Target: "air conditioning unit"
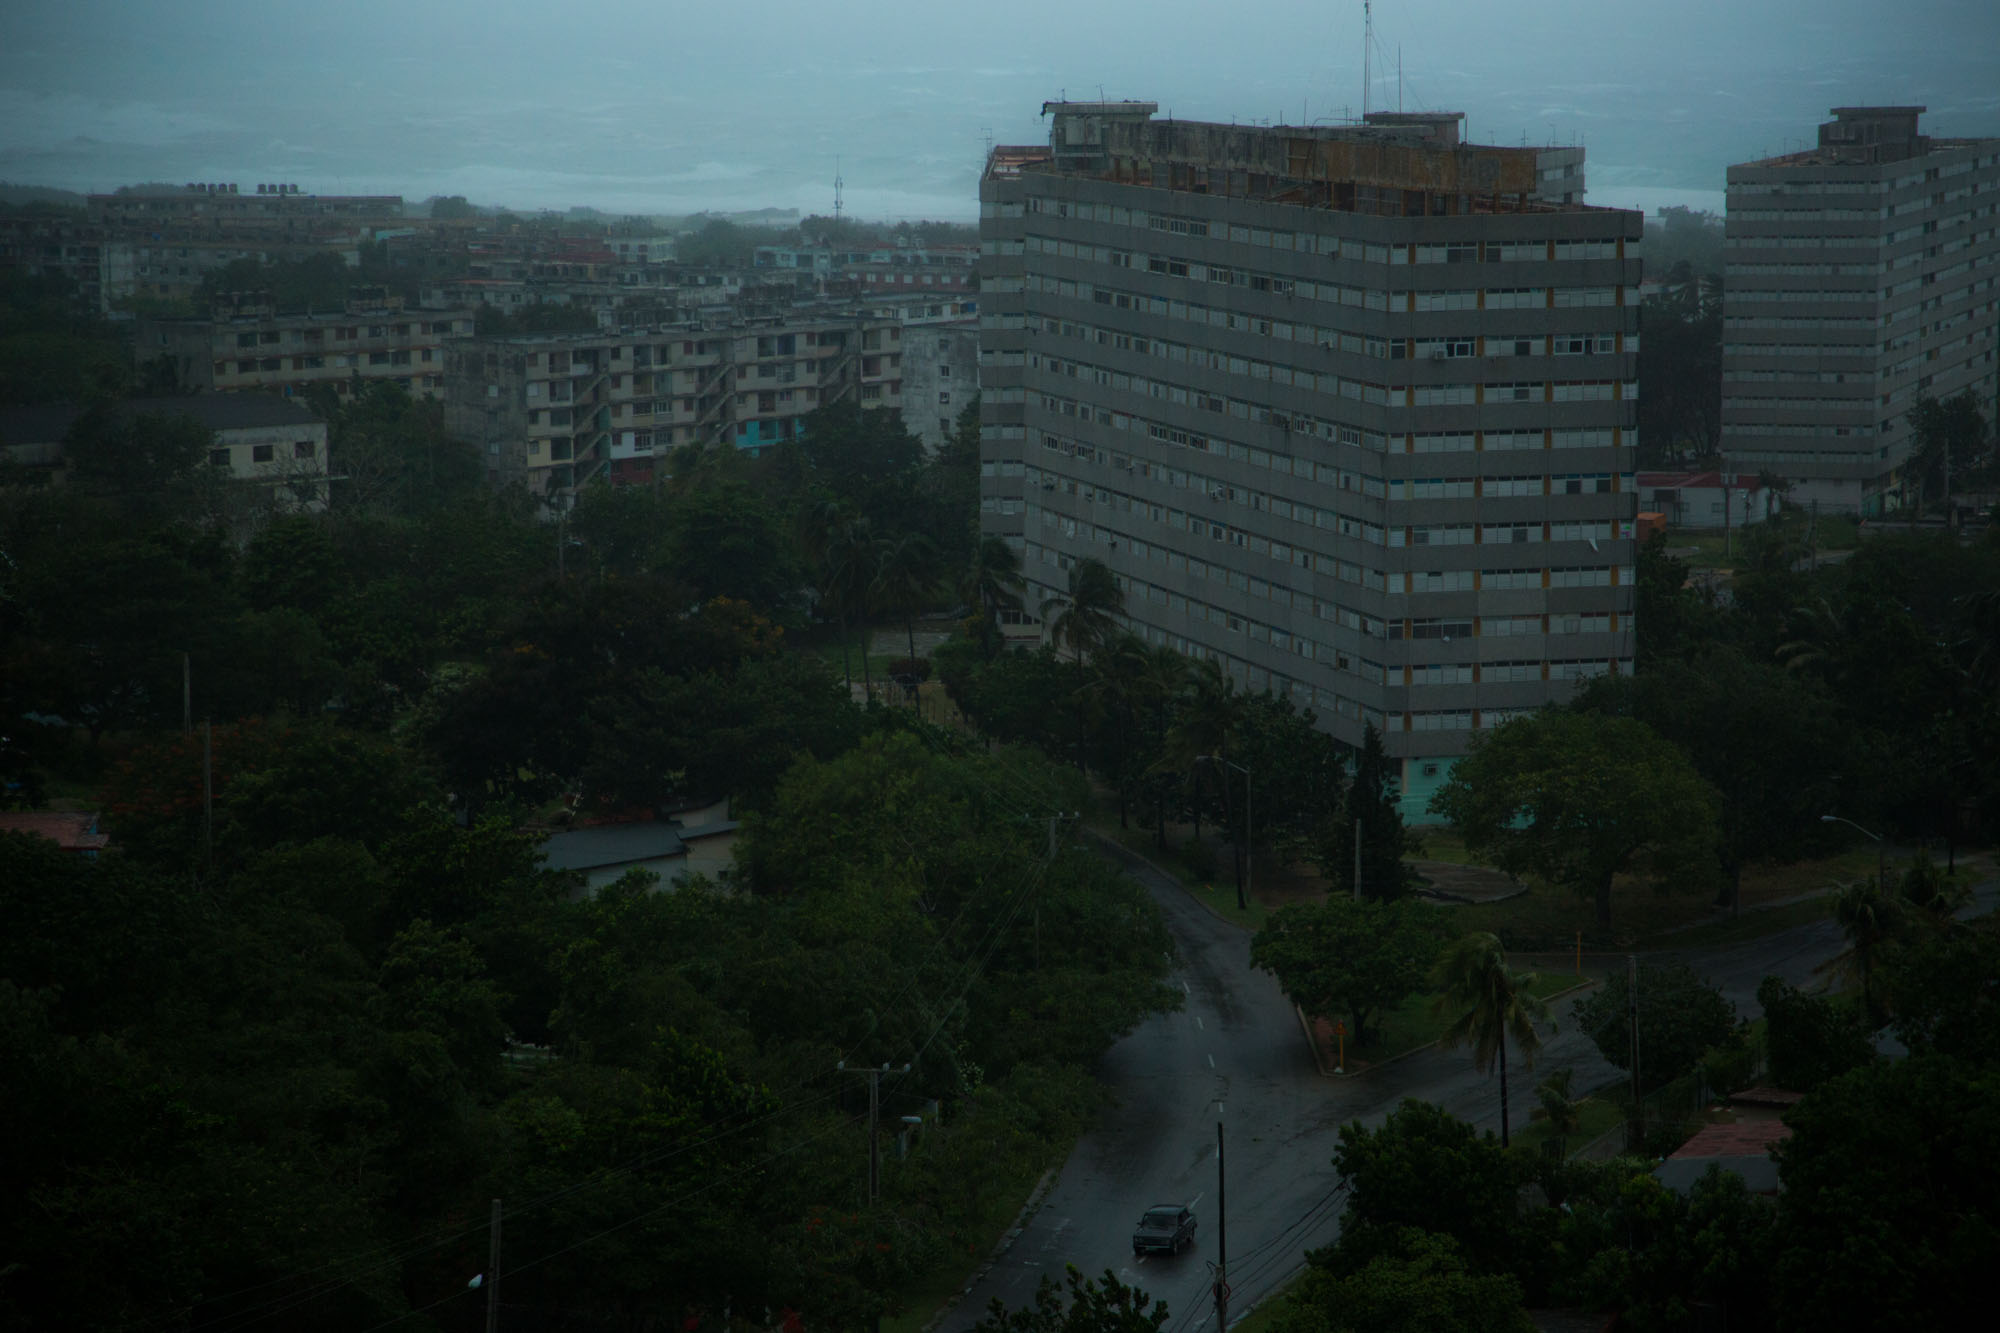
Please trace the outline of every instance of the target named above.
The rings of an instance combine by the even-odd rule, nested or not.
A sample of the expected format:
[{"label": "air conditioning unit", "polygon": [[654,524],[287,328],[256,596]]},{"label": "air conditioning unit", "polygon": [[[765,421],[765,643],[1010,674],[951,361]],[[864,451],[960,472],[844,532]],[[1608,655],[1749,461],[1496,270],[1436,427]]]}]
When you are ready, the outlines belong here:
[{"label": "air conditioning unit", "polygon": [[1441,362],[1447,359],[1447,355],[1444,349],[1440,348],[1434,348],[1429,354],[1429,359],[1435,362]]}]

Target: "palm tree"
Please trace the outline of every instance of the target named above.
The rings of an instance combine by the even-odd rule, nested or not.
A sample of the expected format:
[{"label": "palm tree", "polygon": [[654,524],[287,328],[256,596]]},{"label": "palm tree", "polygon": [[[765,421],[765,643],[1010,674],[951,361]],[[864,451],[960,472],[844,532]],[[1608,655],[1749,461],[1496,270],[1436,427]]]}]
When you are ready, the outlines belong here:
[{"label": "palm tree", "polygon": [[1449,945],[1433,967],[1432,982],[1440,992],[1435,1011],[1452,1017],[1441,1039],[1448,1046],[1472,1045],[1475,1064],[1483,1073],[1492,1071],[1497,1056],[1500,1080],[1502,1147],[1509,1145],[1506,1041],[1512,1037],[1530,1070],[1541,1040],[1533,1024],[1547,1019],[1546,1005],[1530,991],[1535,976],[1511,972],[1499,938],[1490,932],[1474,932],[1460,937]]},{"label": "palm tree", "polygon": [[1168,771],[1179,771],[1171,766],[1168,753],[1171,723],[1193,680],[1192,662],[1185,655],[1165,645],[1156,645],[1148,651],[1140,682],[1142,697],[1150,715],[1156,760],[1149,773],[1154,779],[1156,830],[1157,846],[1163,851],[1167,849],[1166,822],[1167,790],[1163,778]]},{"label": "palm tree", "polygon": [[1079,771],[1086,771],[1085,736],[1084,658],[1101,650],[1116,629],[1124,595],[1111,570],[1099,560],[1083,558],[1070,567],[1067,594],[1055,594],[1044,600],[1039,611],[1056,645],[1069,647],[1075,661],[1077,684],[1073,696],[1076,707],[1077,750],[1076,760]]},{"label": "palm tree", "polygon": [[1001,611],[1019,611],[1023,605],[1021,593],[1024,586],[1018,555],[1001,536],[988,535],[980,542],[972,562],[965,572],[960,587],[961,599],[982,608],[989,658],[1000,638],[998,618]]},{"label": "palm tree", "polygon": [[[1235,683],[1214,661],[1205,659],[1193,668],[1190,691],[1168,736],[1163,762],[1168,762],[1189,775],[1194,794],[1195,837],[1200,838],[1200,763],[1208,757],[1226,761],[1244,717],[1247,701],[1236,692]],[[1226,827],[1233,829],[1232,784],[1226,768],[1220,773]],[[1242,883],[1242,849],[1237,839],[1237,876],[1240,894]]]},{"label": "palm tree", "polygon": [[1557,1146],[1558,1155],[1567,1157],[1567,1140],[1579,1127],[1581,1116],[1579,1104],[1572,1100],[1572,1070],[1567,1068],[1549,1076],[1537,1087],[1537,1094]]},{"label": "palm tree", "polygon": [[1878,965],[1882,954],[1902,925],[1900,904],[1877,880],[1865,879],[1843,885],[1834,897],[1833,914],[1852,946],[1843,963],[1843,970],[1856,984],[1871,1031],[1881,1026],[1887,1016]]},{"label": "palm tree", "polygon": [[914,615],[934,596],[940,581],[941,557],[935,545],[924,535],[911,532],[883,550],[871,587],[876,603],[886,609],[900,612],[905,620],[909,659],[915,661]]},{"label": "palm tree", "polygon": [[1105,756],[1118,797],[1121,829],[1128,825],[1128,803],[1134,774],[1131,761],[1140,744],[1137,733],[1138,714],[1144,704],[1151,653],[1145,641],[1132,633],[1120,633],[1102,647],[1092,661],[1094,672],[1080,688],[1101,713],[1106,724],[1100,731],[1099,753]]},{"label": "palm tree", "polygon": [[1067,593],[1054,594],[1043,601],[1040,612],[1056,645],[1068,648],[1078,661],[1105,644],[1116,629],[1125,596],[1110,568],[1097,559],[1085,558],[1070,567]]},{"label": "palm tree", "polygon": [[821,592],[835,607],[842,641],[844,670],[851,690],[851,671],[846,668],[849,617],[860,612],[864,620],[863,663],[865,696],[872,697],[872,681],[869,669],[865,625],[868,593],[882,559],[883,543],[866,517],[846,516],[835,523],[823,541],[821,564]]}]

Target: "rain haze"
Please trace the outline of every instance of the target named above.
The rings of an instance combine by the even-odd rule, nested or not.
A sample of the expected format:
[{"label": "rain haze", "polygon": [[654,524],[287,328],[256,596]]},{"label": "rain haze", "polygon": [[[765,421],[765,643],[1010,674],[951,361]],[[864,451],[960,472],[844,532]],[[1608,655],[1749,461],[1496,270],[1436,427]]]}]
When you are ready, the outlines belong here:
[{"label": "rain haze", "polygon": [[[149,180],[295,181],[311,192],[465,195],[477,204],[666,213],[769,207],[827,212],[837,163],[854,216],[970,219],[984,143],[1044,140],[1036,112],[1045,98],[1143,97],[1186,119],[1299,122],[1359,115],[1364,81],[1361,4],[1272,1],[1236,6],[1163,0],[1024,0],[997,6],[749,0],[706,5],[609,0],[578,9],[516,0],[200,0],[170,5],[121,0],[16,0],[0,19],[0,180],[89,191]],[[1648,208],[1677,203],[1720,209],[1725,165],[1795,145],[1837,103],[1924,103],[1932,134],[2000,134],[2000,7],[1991,0],[1777,3],[1760,0],[1546,0],[1508,7],[1481,0],[1378,0],[1372,106],[1464,110],[1474,140],[1587,145],[1591,202]]]}]

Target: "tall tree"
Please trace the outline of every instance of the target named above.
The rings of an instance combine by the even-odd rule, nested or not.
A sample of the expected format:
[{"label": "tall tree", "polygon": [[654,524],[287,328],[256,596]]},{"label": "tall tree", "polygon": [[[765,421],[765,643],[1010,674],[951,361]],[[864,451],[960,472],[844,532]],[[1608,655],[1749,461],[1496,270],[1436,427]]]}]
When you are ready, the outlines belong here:
[{"label": "tall tree", "polygon": [[979,541],[973,560],[965,570],[958,593],[967,603],[977,607],[980,616],[982,650],[989,658],[999,650],[1003,642],[999,619],[1001,612],[1021,610],[1023,582],[1018,555],[1002,536],[988,535]]},{"label": "tall tree", "polygon": [[1149,1298],[1145,1291],[1119,1282],[1117,1275],[1107,1268],[1101,1279],[1087,1279],[1073,1266],[1067,1266],[1067,1301],[1051,1279],[1042,1277],[1032,1305],[1009,1312],[996,1297],[987,1315],[974,1326],[973,1333],[1160,1333],[1170,1315],[1166,1302]]},{"label": "tall tree", "polygon": [[1040,612],[1055,645],[1069,649],[1075,668],[1072,698],[1075,727],[1075,762],[1080,770],[1087,768],[1087,744],[1085,676],[1085,658],[1103,648],[1116,630],[1125,595],[1111,570],[1100,561],[1086,558],[1073,563],[1069,571],[1067,592],[1054,594],[1043,601]]},{"label": "tall tree", "polygon": [[1497,1058],[1501,1099],[1501,1146],[1509,1144],[1507,1065],[1507,1042],[1512,1039],[1530,1069],[1542,1041],[1534,1023],[1547,1020],[1546,1004],[1531,992],[1535,976],[1512,971],[1496,934],[1475,931],[1451,942],[1436,962],[1431,978],[1440,992],[1436,1011],[1451,1018],[1442,1039],[1447,1046],[1471,1045],[1475,1064],[1483,1073],[1492,1071]]},{"label": "tall tree", "polygon": [[1378,731],[1371,722],[1365,726],[1362,746],[1357,755],[1354,779],[1348,786],[1346,798],[1323,822],[1315,851],[1316,864],[1336,892],[1352,895],[1355,889],[1355,841],[1358,825],[1361,842],[1362,893],[1370,898],[1387,902],[1408,892],[1408,874],[1402,862],[1416,847],[1403,821],[1397,799],[1389,785],[1390,770]]},{"label": "tall tree", "polygon": [[1935,1055],[1916,1055],[1903,1062],[1857,1070],[1813,1092],[1785,1116],[1794,1134],[1775,1150],[1783,1186],[1779,1207],[1779,1253],[1774,1274],[1774,1306],[1794,1328],[1936,1329],[1978,1326],[2000,1236],[2000,1156],[1990,1150],[2000,1139],[2000,1072]]},{"label": "tall tree", "polygon": [[[1691,1070],[1709,1049],[1728,1040],[1735,1024],[1735,1008],[1725,997],[1686,966],[1645,963],[1638,968],[1637,1015],[1644,1086],[1657,1087]],[[1577,1022],[1608,1063],[1625,1071],[1632,1068],[1631,1023],[1633,997],[1624,970],[1617,970],[1575,1010]]]},{"label": "tall tree", "polygon": [[1367,1045],[1375,1016],[1403,1000],[1421,985],[1438,952],[1441,932],[1435,909],[1411,900],[1383,903],[1335,896],[1321,902],[1289,905],[1274,912],[1252,941],[1251,963],[1276,977],[1286,995],[1310,1016],[1351,1018],[1357,1047]]},{"label": "tall tree", "polygon": [[1636,717],[1683,751],[1701,776],[1718,792],[1716,851],[1721,870],[1720,905],[1735,906],[1744,870],[1752,860],[1790,861],[1817,850],[1825,839],[1819,816],[1837,803],[1836,773],[1840,772],[1844,733],[1827,722],[1834,703],[1816,681],[1746,657],[1734,648],[1719,645],[1688,659],[1656,662],[1637,675],[1597,678],[1577,697],[1579,711]]},{"label": "tall tree", "polygon": [[1644,855],[1654,869],[1708,876],[1715,864],[1716,794],[1679,750],[1636,719],[1545,710],[1479,735],[1430,805],[1458,830],[1470,851],[1487,854],[1508,873],[1532,872],[1595,901],[1598,926],[1610,926],[1613,878]]},{"label": "tall tree", "polygon": [[1916,515],[1924,514],[1931,496],[1940,495],[1948,502],[1955,475],[1962,490],[1966,476],[1988,469],[1992,446],[1976,392],[1970,388],[1942,402],[1924,395],[1906,414],[1911,433],[1911,453],[1903,477],[1904,498]]},{"label": "tall tree", "polygon": [[942,571],[938,549],[929,538],[919,533],[910,533],[896,540],[884,551],[871,586],[871,593],[877,605],[900,616],[905,622],[909,658],[915,660],[914,620],[918,611],[933,600],[939,587]]}]

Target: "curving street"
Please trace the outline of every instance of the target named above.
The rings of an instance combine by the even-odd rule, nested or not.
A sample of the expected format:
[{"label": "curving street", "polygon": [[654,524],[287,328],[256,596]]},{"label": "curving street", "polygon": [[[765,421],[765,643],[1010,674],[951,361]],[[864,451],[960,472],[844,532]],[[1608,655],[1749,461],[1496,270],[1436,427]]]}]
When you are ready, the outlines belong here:
[{"label": "curving street", "polygon": [[[1109,1269],[1171,1307],[1165,1333],[1190,1333],[1214,1325],[1211,1266],[1218,1256],[1216,1123],[1226,1126],[1227,1228],[1232,1322],[1298,1268],[1306,1250],[1334,1240],[1343,1204],[1332,1158],[1340,1125],[1355,1120],[1375,1125],[1405,1097],[1425,1099],[1482,1128],[1499,1127],[1499,1080],[1477,1074],[1466,1051],[1423,1050],[1353,1079],[1324,1079],[1314,1067],[1293,1010],[1272,977],[1249,968],[1249,934],[1214,917],[1170,879],[1127,852],[1106,846],[1154,894],[1181,952],[1174,980],[1188,996],[1183,1010],[1149,1020],[1107,1052],[1099,1074],[1115,1101],[1077,1146],[1019,1236],[941,1322],[946,1333],[970,1328],[996,1299],[1011,1309],[1030,1303],[1043,1277],[1060,1283],[1069,1264],[1094,1277]],[[1758,1013],[1753,992],[1762,976],[1774,973],[1801,985],[1843,946],[1832,922],[1815,922],[1744,944],[1648,956],[1688,963],[1715,981],[1744,1015]],[[1620,1077],[1568,1019],[1573,998],[1556,1004],[1556,1032],[1545,1039],[1533,1076],[1512,1079],[1513,1120],[1525,1124],[1533,1084],[1545,1073],[1571,1067],[1580,1090]],[[1196,1245],[1176,1257],[1133,1257],[1131,1229],[1146,1206],[1191,1202],[1199,1220]],[[1989,911],[2000,899],[2000,881],[1979,886],[1976,909]]]}]

